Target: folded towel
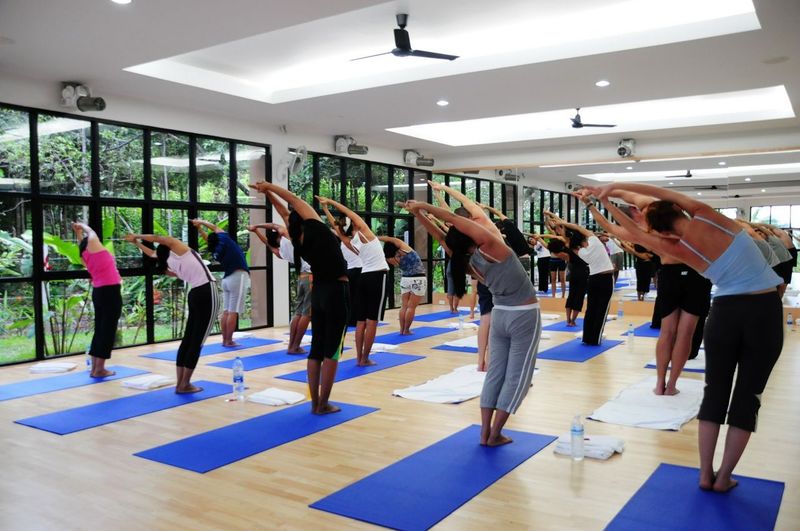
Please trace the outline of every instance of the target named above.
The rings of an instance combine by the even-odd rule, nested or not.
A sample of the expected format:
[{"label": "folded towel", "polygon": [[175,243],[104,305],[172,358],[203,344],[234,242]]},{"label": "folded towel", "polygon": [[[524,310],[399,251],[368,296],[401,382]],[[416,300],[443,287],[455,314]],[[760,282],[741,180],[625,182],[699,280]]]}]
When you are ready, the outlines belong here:
[{"label": "folded towel", "polygon": [[399,345],[380,343],[373,343],[371,350],[371,352],[384,352],[393,350],[397,349]]},{"label": "folded towel", "polygon": [[78,364],[71,362],[57,362],[38,363],[30,367],[30,372],[35,374],[42,373],[61,373],[73,370]]},{"label": "folded towel", "polygon": [[[604,460],[609,458],[615,453],[624,453],[625,442],[620,438],[609,436],[596,435],[594,436],[586,436],[584,439],[584,456],[591,458]],[[563,455],[571,455],[571,437],[569,433],[561,435],[557,441],[554,450],[555,453]]]},{"label": "folded towel", "polygon": [[155,389],[176,384],[176,379],[172,377],[155,374],[147,374],[122,381],[122,386],[133,389],[142,390],[148,390]]},{"label": "folded towel", "polygon": [[[574,337],[578,338],[582,338],[583,336],[583,332],[576,332],[574,335]],[[607,337],[605,333],[603,335],[602,333],[602,338],[606,338]]]},{"label": "folded towel", "polygon": [[544,313],[541,314],[541,319],[544,320],[560,320],[561,318],[562,317],[558,314]]},{"label": "folded towel", "polygon": [[232,337],[234,338],[232,339],[241,339],[246,338],[253,337],[253,333],[252,332],[242,331],[238,331],[233,333]]},{"label": "folded towel", "polygon": [[265,405],[276,406],[294,404],[301,402],[306,398],[303,394],[277,388],[268,388],[264,390],[247,396],[247,400]]},{"label": "folded towel", "polygon": [[693,419],[698,413],[703,394],[704,381],[686,377],[681,379],[678,385],[680,393],[673,396],[656,396],[652,391],[657,379],[653,376],[639,381],[622,390],[616,397],[593,412],[588,418],[599,421],[622,425],[654,429],[671,430],[679,430],[683,424]]},{"label": "folded towel", "polygon": [[[481,393],[486,373],[477,371],[477,363],[457,368],[451,372],[433,379],[423,384],[393,391],[393,395],[409,399],[444,404],[457,404],[477,397]],[[538,372],[538,367],[534,372]]]},{"label": "folded towel", "polygon": [[[684,366],[684,370],[691,371],[704,371],[706,363],[705,362],[705,353],[704,349],[700,349],[696,358],[688,360],[687,361]],[[655,358],[648,363],[648,367],[652,366],[653,367],[657,366]],[[671,368],[671,362],[670,365]]]},{"label": "folded towel", "polygon": [[469,329],[476,329],[480,326],[471,322],[466,322],[462,323],[456,322],[451,322],[447,323],[447,328],[460,329],[458,328]]}]

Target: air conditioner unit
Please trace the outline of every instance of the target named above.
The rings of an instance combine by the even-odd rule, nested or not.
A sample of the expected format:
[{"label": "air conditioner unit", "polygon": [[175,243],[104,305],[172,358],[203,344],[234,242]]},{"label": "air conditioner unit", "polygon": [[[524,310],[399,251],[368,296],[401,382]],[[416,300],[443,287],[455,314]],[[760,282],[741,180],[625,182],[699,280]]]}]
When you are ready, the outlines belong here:
[{"label": "air conditioner unit", "polygon": [[569,182],[565,183],[565,188],[567,192],[574,192],[580,189],[581,185],[573,183]]}]

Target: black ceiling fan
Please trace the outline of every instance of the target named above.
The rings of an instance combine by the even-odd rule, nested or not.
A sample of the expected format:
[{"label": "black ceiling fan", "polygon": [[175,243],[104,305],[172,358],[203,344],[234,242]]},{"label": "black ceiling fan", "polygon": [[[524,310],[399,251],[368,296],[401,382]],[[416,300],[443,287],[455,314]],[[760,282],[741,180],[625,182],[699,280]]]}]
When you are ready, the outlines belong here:
[{"label": "black ceiling fan", "polygon": [[609,128],[612,127],[616,127],[616,124],[599,124],[583,123],[580,114],[579,115],[580,108],[576,108],[576,113],[575,117],[571,118],[573,128],[594,127],[605,127]]},{"label": "black ceiling fan", "polygon": [[405,28],[407,24],[408,14],[397,14],[396,18],[399,28],[394,29],[394,35],[395,47],[392,51],[352,59],[351,61],[355,61],[383,55],[391,54],[397,57],[419,57],[452,61],[458,58],[458,56],[420,50],[415,50],[411,48],[409,35]]},{"label": "black ceiling fan", "polygon": [[687,170],[685,174],[681,175],[664,176],[664,178],[670,178],[668,179],[679,178],[692,178],[693,176],[691,172],[691,170]]}]

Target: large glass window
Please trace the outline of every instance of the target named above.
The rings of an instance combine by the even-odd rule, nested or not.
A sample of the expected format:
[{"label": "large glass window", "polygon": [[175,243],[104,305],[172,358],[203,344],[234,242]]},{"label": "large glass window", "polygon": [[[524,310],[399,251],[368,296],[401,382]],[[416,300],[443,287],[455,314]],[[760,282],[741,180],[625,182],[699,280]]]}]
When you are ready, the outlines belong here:
[{"label": "large glass window", "polygon": [[104,206],[102,213],[102,230],[103,240],[106,246],[110,244],[116,259],[117,267],[120,269],[140,267],[141,263],[141,253],[137,247],[123,240],[127,233],[142,233],[142,209],[138,207],[112,206]]},{"label": "large glass window", "polygon": [[152,132],[151,137],[151,159],[152,199],[159,200],[188,201],[190,162],[189,156],[190,150],[190,142],[187,136],[161,132]]},{"label": "large glass window", "polygon": [[366,211],[366,165],[363,161],[348,159],[346,162],[346,169],[347,183],[345,204],[352,210],[357,211]]},{"label": "large glass window", "polygon": [[409,198],[409,170],[402,168],[394,168],[392,180],[393,204],[390,210],[396,213],[400,213],[403,209],[397,205],[397,202],[406,202]]},{"label": "large glass window", "polygon": [[332,157],[319,156],[319,195],[339,201],[341,197],[342,176],[341,173],[341,162],[339,158]]},{"label": "large glass window", "polygon": [[34,336],[35,332],[34,295],[33,285],[28,282],[0,282],[0,364],[10,363],[34,359],[36,355]]},{"label": "large glass window", "polygon": [[19,191],[30,191],[30,148],[29,137],[30,133],[28,113],[16,110],[0,108],[0,192]]},{"label": "large glass window", "polygon": [[107,197],[135,198],[140,199],[144,197],[144,130],[138,129],[102,124],[99,127],[99,161],[100,195]]},{"label": "large glass window", "polygon": [[266,180],[266,148],[258,146],[237,145],[236,152],[236,169],[237,173],[236,186],[236,202],[240,204],[264,204],[264,197],[259,198],[260,194],[247,186],[254,183]]},{"label": "large glass window", "polygon": [[371,164],[371,194],[370,211],[381,213],[390,212],[393,210],[389,203],[390,198],[389,191],[389,169],[386,165]]},{"label": "large glass window", "polygon": [[30,229],[31,217],[29,205],[31,201],[24,197],[7,196],[0,198],[0,277],[32,276],[32,245]]},{"label": "large glass window", "polygon": [[61,195],[82,196],[91,196],[91,136],[90,131],[91,123],[87,121],[41,114],[38,119],[40,188],[42,193]]},{"label": "large glass window", "polygon": [[197,174],[197,201],[203,203],[220,203],[227,204],[231,202],[229,186],[230,180],[230,143],[201,137],[197,139],[197,153],[195,162]]},{"label": "large glass window", "polygon": [[43,241],[46,246],[44,260],[46,271],[61,271],[82,269],[83,265],[80,256],[78,246],[72,226],[73,221],[89,222],[89,205],[65,204],[44,204],[42,209],[43,217]]},{"label": "large glass window", "polygon": [[313,204],[314,198],[313,185],[314,185],[313,162],[312,156],[307,157],[306,162],[300,171],[289,175],[289,189],[296,195],[309,204]]}]

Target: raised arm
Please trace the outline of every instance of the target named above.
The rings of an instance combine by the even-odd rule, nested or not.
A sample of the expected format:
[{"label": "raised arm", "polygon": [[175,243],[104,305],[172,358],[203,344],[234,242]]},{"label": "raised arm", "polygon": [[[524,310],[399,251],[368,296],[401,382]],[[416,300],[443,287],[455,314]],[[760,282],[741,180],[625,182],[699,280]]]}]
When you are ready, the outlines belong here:
[{"label": "raised arm", "polygon": [[409,206],[412,209],[421,209],[429,212],[443,221],[447,222],[474,241],[477,246],[480,247],[491,256],[499,260],[503,260],[508,257],[512,251],[505,243],[502,237],[488,230],[478,223],[470,219],[459,216],[449,210],[433,206],[426,203],[415,203]]},{"label": "raised arm", "polygon": [[[307,203],[288,190],[275,184],[262,181],[254,184],[248,185],[260,192],[265,193],[272,203],[273,197],[268,194],[268,192],[282,199],[298,213],[303,220],[312,219],[321,221],[321,219],[315,210]],[[272,204],[279,213],[283,217],[281,209],[286,213],[285,223],[288,223],[288,213],[279,200]],[[280,204],[280,208],[275,204],[276,203]]]},{"label": "raised arm", "polygon": [[[124,237],[126,241],[136,244],[142,251],[151,256],[155,257],[155,252],[148,253],[153,250],[139,244],[140,241],[146,241],[159,244],[160,245],[165,245],[170,248],[171,251],[178,255],[182,255],[191,250],[191,248],[180,240],[169,236],[163,236],[151,234],[129,234]],[[143,250],[148,248],[148,251]]]},{"label": "raised arm", "polygon": [[631,241],[636,242],[662,256],[667,255],[690,265],[699,259],[695,256],[690,254],[683,246],[679,244],[679,239],[673,238],[662,237],[656,234],[645,231],[615,205],[606,199],[603,199],[603,204],[618,223],[632,235]]},{"label": "raised arm", "polygon": [[330,226],[334,231],[337,237],[349,247],[349,239],[343,234],[339,225],[334,217],[330,211],[327,202],[321,202],[320,203]]},{"label": "raised arm", "polygon": [[658,187],[650,185],[635,183],[619,183],[613,182],[603,186],[591,189],[594,195],[599,199],[604,199],[610,197],[620,197],[619,193],[632,192],[638,194],[672,202],[688,213],[693,216],[699,213],[707,214],[709,211],[716,212],[706,204],[691,198],[679,192],[670,189]]},{"label": "raised arm", "polygon": [[329,204],[334,206],[339,211],[350,219],[354,226],[354,232],[358,230],[361,234],[367,242],[372,241],[375,237],[375,235],[363,219],[359,215],[340,203],[332,199],[320,196],[316,196],[321,205],[325,206]]},{"label": "raised arm", "polygon": [[607,219],[600,211],[588,195],[584,196],[580,196],[576,195],[586,206],[596,223],[602,227],[606,232],[624,240],[629,241],[632,239],[630,233],[625,229]]},{"label": "raised arm", "polygon": [[561,226],[574,231],[578,232],[582,234],[587,238],[594,236],[594,233],[582,226],[559,219],[556,223]]},{"label": "raised arm", "polygon": [[508,219],[501,211],[492,206],[481,203],[477,203],[481,208],[489,211],[499,219],[502,220]]},{"label": "raised arm", "polygon": [[263,228],[269,230],[274,230],[281,234],[280,235],[289,239],[289,235],[287,229],[283,226],[278,224],[272,223],[259,223],[261,224],[248,225],[248,229],[252,232],[256,229]]},{"label": "raised arm", "polygon": [[485,229],[494,234],[498,237],[502,238],[502,233],[494,224],[480,205],[470,199],[459,191],[439,183],[428,181],[429,185],[435,190],[442,190],[452,197],[460,202],[465,209],[469,212],[471,220],[479,224]]},{"label": "raised arm", "polygon": [[401,239],[389,236],[378,236],[378,239],[384,243],[388,242],[393,243],[396,247],[402,251],[407,253],[414,250]]},{"label": "raised arm", "polygon": [[86,224],[82,222],[73,222],[72,227],[75,232],[77,241],[81,241],[84,237],[87,238],[87,250],[91,253],[100,252],[105,249],[105,248],[94,230]]},{"label": "raised arm", "polygon": [[272,192],[266,192],[266,196],[279,216],[287,226],[289,223],[289,210],[279,196],[278,196]]},{"label": "raised arm", "polygon": [[208,233],[203,229],[206,228],[210,231],[218,233],[225,232],[217,226],[207,221],[198,218],[190,220],[192,224],[198,231],[198,232],[203,239],[207,241],[208,237]]}]

